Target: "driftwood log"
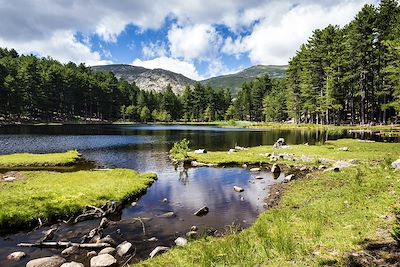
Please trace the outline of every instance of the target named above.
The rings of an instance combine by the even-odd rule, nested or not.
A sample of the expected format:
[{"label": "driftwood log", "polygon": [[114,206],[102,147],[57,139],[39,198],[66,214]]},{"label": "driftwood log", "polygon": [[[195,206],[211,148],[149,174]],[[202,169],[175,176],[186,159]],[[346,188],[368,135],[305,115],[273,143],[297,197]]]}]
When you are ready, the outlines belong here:
[{"label": "driftwood log", "polygon": [[66,248],[71,246],[75,246],[84,249],[99,249],[109,247],[111,247],[111,245],[107,243],[87,243],[79,244],[81,243],[63,242],[38,242],[36,243],[20,243],[16,246],[21,247],[28,247],[49,248]]}]

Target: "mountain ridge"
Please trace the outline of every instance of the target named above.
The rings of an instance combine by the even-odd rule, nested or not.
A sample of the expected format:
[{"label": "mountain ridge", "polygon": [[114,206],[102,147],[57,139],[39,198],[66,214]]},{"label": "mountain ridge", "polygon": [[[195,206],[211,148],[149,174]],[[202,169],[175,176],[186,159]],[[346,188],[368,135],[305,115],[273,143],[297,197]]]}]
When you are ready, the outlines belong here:
[{"label": "mountain ridge", "polygon": [[135,82],[137,86],[141,89],[148,91],[152,90],[158,92],[165,90],[168,84],[170,84],[174,93],[181,94],[186,86],[190,86],[198,82],[204,85],[209,85],[215,88],[229,88],[233,94],[236,94],[243,83],[264,75],[267,74],[272,78],[283,78],[285,74],[287,67],[286,65],[255,65],[238,72],[230,74],[213,77],[200,81],[196,81],[187,77],[182,74],[163,69],[161,68],[149,69],[139,66],[135,66],[127,64],[111,64],[109,65],[99,65],[90,67],[93,71],[106,72],[113,72],[118,79],[123,79],[129,82]]}]

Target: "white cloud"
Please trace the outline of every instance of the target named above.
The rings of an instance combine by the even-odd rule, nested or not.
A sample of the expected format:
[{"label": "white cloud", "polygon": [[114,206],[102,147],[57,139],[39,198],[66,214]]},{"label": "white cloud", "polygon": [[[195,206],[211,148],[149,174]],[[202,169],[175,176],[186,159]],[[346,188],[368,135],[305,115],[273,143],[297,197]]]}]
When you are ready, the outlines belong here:
[{"label": "white cloud", "polygon": [[145,67],[151,69],[160,68],[168,70],[174,72],[179,73],[185,76],[195,80],[200,80],[204,79],[199,74],[196,69],[196,67],[192,63],[173,58],[169,57],[159,57],[149,60],[145,60],[137,59],[132,62],[132,65]]},{"label": "white cloud", "polygon": [[184,27],[180,27],[176,25],[172,26],[168,33],[168,39],[170,43],[170,52],[173,57],[182,58],[186,60],[191,60],[196,59],[202,61],[206,61],[214,58],[218,52],[220,47],[222,43],[222,37],[218,34],[213,26],[204,24],[197,24]]},{"label": "white cloud", "polygon": [[142,52],[145,58],[152,58],[159,57],[163,57],[167,55],[167,51],[166,44],[159,41],[156,42],[142,43]]},{"label": "white cloud", "polygon": [[36,40],[29,42],[16,42],[5,40],[0,37],[0,47],[6,47],[15,48],[19,53],[28,54],[32,53],[45,57],[49,56],[58,60],[64,63],[71,61],[77,63],[85,63],[88,65],[94,65],[107,64],[112,63],[108,60],[102,60],[100,53],[91,51],[90,47],[82,43],[78,42],[71,31],[57,31],[47,40]]}]

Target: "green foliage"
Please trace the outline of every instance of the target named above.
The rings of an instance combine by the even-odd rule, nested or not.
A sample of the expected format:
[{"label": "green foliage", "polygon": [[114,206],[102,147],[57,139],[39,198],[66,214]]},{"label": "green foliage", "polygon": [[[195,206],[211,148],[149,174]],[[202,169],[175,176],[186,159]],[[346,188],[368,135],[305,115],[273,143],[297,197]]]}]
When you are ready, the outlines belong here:
[{"label": "green foliage", "polygon": [[150,111],[148,107],[146,106],[145,106],[141,109],[140,114],[140,120],[143,122],[147,122],[147,121],[150,117],[151,113],[150,115]]},{"label": "green foliage", "polygon": [[171,150],[172,155],[174,158],[175,159],[180,160],[184,160],[188,158],[189,146],[190,141],[184,138],[180,141],[175,143],[174,144]]},{"label": "green foliage", "polygon": [[161,111],[154,110],[151,115],[154,121],[164,122],[168,122],[171,121],[171,115],[166,111],[165,110]]}]

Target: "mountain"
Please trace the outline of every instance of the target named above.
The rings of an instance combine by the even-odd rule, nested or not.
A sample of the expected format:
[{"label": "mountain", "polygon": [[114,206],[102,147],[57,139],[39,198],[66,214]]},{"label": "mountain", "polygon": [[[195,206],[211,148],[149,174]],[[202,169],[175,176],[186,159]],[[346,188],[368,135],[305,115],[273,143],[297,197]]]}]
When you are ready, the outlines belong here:
[{"label": "mountain", "polygon": [[[196,81],[188,78],[181,74],[162,69],[148,69],[143,67],[121,64],[114,64],[112,65],[103,65],[91,67],[93,71],[106,72],[113,72],[118,79],[123,79],[132,82],[134,81],[139,88],[148,91],[153,90],[159,92],[165,90],[168,84],[170,84],[174,93],[179,94],[182,92],[187,85],[193,85]],[[215,88],[230,88],[233,95],[235,95],[243,83],[264,75],[267,74],[272,78],[283,78],[285,74],[287,66],[271,65],[256,65],[233,74],[219,76],[200,81],[203,85],[209,85]]]},{"label": "mountain", "polygon": [[114,64],[112,65],[107,65],[93,66],[90,68],[94,71],[103,72],[112,72],[119,79],[123,79],[129,82],[135,82],[140,89],[148,91],[153,90],[159,92],[165,90],[168,84],[170,84],[174,93],[179,94],[182,92],[187,85],[193,85],[195,81],[184,76],[184,75],[172,72],[167,70],[161,69],[149,69],[142,67],[135,66],[122,64]]},{"label": "mountain", "polygon": [[249,68],[243,70],[237,73],[226,75],[219,76],[208,79],[201,81],[202,84],[209,85],[214,88],[230,88],[233,95],[235,95],[243,83],[247,81],[250,81],[258,77],[268,74],[271,79],[275,79],[284,78],[287,69],[287,65],[256,65]]}]

